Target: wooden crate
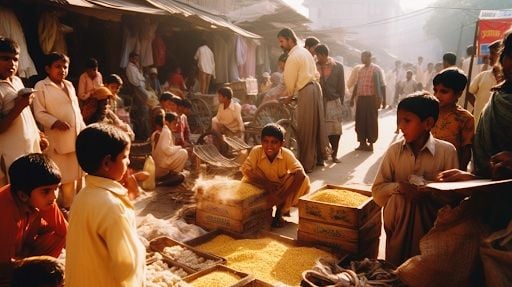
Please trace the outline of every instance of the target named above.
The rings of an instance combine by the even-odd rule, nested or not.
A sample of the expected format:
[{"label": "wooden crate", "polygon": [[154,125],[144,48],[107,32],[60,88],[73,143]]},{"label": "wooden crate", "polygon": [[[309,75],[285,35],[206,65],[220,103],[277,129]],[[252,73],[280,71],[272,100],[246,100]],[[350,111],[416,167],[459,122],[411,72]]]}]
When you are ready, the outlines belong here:
[{"label": "wooden crate", "polygon": [[352,254],[360,254],[366,252],[369,247],[376,247],[375,257],[378,252],[378,243],[382,225],[380,212],[377,213],[364,225],[358,229],[354,229],[336,225],[326,224],[322,222],[306,219],[299,218],[299,224],[297,236],[297,240],[304,242],[315,243],[336,248],[342,251]]},{"label": "wooden crate", "polygon": [[242,286],[245,287],[272,287],[275,285],[270,284],[258,279],[253,279],[255,280],[250,281],[244,285]]},{"label": "wooden crate", "polygon": [[190,283],[199,278],[207,275],[213,272],[217,271],[229,273],[236,276],[240,278],[240,280],[236,283],[235,284],[226,286],[227,287],[239,287],[246,286],[246,284],[254,280],[253,276],[249,275],[249,274],[242,272],[236,270],[223,265],[216,265],[212,267],[198,272],[188,276],[182,279],[186,282]]},{"label": "wooden crate", "polygon": [[233,206],[207,201],[202,200],[197,202],[197,210],[202,210],[212,214],[221,216],[229,218],[236,220],[243,220],[245,219],[263,212],[269,209],[266,202],[264,201],[256,205],[248,207],[238,206]]},{"label": "wooden crate", "polygon": [[368,196],[369,198],[357,208],[338,205],[329,203],[314,201],[310,199],[313,193],[300,197],[298,206],[299,210],[299,218],[315,220],[323,223],[344,226],[350,228],[357,229],[362,226],[375,214],[380,212],[380,207],[374,202],[370,191],[356,189],[344,186],[330,185],[326,185],[321,188],[318,191],[326,189],[342,189],[351,191]]},{"label": "wooden crate", "polygon": [[272,210],[268,209],[264,211],[242,220],[238,220],[226,217],[211,213],[205,210],[197,209],[196,214],[196,224],[203,228],[208,230],[219,229],[226,230],[239,233],[249,233],[256,232],[262,229],[266,229],[270,228],[270,224],[272,219]]},{"label": "wooden crate", "polygon": [[233,206],[239,208],[250,208],[261,204],[266,203],[266,198],[267,194],[266,192],[248,197],[244,199],[229,199],[222,198],[222,194],[216,194],[212,193],[206,194],[202,188],[198,188],[196,192],[196,200],[199,202],[211,202],[216,203],[220,205],[224,205]]},{"label": "wooden crate", "polygon": [[151,250],[161,253],[163,257],[172,262],[176,263],[181,266],[185,266],[198,272],[198,269],[188,265],[177,262],[171,258],[163,252],[165,247],[170,247],[178,245],[184,248],[193,251],[197,255],[206,259],[213,260],[215,264],[224,264],[227,262],[224,258],[205,252],[198,250],[193,247],[183,243],[174,240],[168,237],[159,237],[150,241],[149,246]]}]

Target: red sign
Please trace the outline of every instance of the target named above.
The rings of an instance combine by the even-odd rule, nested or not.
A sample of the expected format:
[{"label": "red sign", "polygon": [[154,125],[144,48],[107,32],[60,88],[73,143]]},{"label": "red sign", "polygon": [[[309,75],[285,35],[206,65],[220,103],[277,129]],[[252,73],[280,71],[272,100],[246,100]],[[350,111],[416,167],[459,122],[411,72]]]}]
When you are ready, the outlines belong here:
[{"label": "red sign", "polygon": [[512,28],[512,18],[508,19],[478,20],[478,37],[477,42],[478,52],[478,56],[489,55],[489,51],[488,47],[490,43],[503,38],[504,33],[508,30]]}]

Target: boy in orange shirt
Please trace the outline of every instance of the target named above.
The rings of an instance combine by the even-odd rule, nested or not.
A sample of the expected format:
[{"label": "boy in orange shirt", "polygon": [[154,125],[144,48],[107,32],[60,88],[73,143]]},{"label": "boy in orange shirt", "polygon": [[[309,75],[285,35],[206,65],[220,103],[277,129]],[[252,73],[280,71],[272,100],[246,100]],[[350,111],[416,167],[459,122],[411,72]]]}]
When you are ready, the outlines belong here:
[{"label": "boy in orange shirt", "polygon": [[0,220],[0,228],[2,235],[0,239],[0,286],[5,282],[13,268],[13,260],[21,259],[30,256],[49,255],[57,258],[65,244],[68,226],[67,221],[55,202],[57,190],[61,180],[61,175],[57,165],[45,155],[38,153],[31,153],[15,160],[9,168],[10,185],[3,186],[0,190],[0,209],[2,213]]},{"label": "boy in orange shirt", "polygon": [[469,162],[471,158],[471,151],[474,134],[474,118],[471,113],[457,104],[459,98],[466,87],[467,79],[462,70],[455,68],[449,68],[442,71],[434,77],[433,81],[435,97],[439,100],[439,117],[432,131],[433,136],[439,139],[447,141],[451,143],[456,147],[458,156],[460,169],[466,171]]}]

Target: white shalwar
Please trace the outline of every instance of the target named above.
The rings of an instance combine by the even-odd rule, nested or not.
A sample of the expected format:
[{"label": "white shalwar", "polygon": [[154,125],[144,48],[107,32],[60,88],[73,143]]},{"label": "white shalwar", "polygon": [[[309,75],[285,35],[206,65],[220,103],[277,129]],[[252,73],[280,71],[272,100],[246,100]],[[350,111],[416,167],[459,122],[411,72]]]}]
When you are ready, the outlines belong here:
[{"label": "white shalwar", "polygon": [[[151,138],[152,146],[152,156],[155,162],[156,170],[155,174],[158,178],[164,176],[170,172],[181,172],[183,169],[188,159],[188,154],[186,150],[180,146],[175,145],[172,133],[168,127],[164,126],[160,132],[156,131],[152,134]],[[159,133],[159,138],[157,143],[155,143],[155,137]]]}]

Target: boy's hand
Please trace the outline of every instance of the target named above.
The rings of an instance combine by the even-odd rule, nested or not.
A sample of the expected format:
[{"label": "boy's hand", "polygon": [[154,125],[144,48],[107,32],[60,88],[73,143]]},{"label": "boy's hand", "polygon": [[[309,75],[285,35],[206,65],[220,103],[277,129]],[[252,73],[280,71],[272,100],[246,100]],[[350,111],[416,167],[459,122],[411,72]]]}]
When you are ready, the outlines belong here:
[{"label": "boy's hand", "polygon": [[492,179],[497,180],[503,179],[512,178],[512,152],[504,151],[499,153],[492,156],[490,160],[491,168],[491,175]]},{"label": "boy's hand", "polygon": [[56,129],[62,131],[66,131],[70,129],[70,125],[66,122],[58,120],[56,121],[55,121],[51,127],[51,129]]},{"label": "boy's hand", "polygon": [[135,173],[133,173],[129,168],[123,177],[120,182],[128,191],[128,197],[132,200],[136,199],[140,194],[140,189],[138,184],[137,181],[146,179],[149,175],[147,172],[143,171]]},{"label": "boy's hand", "polygon": [[458,169],[449,169],[451,170],[447,170],[440,173],[436,176],[436,181],[443,182],[449,182],[464,181],[471,180],[476,178],[476,176],[468,172],[463,171]]},{"label": "boy's hand", "polygon": [[409,183],[404,182],[400,182],[402,183],[399,183],[399,193],[403,195],[406,200],[410,202],[418,202],[425,198],[428,194],[426,189]]},{"label": "boy's hand", "polygon": [[44,152],[49,146],[49,142],[46,137],[44,133],[40,131],[39,133],[40,139],[40,143],[39,143],[41,151]]}]

